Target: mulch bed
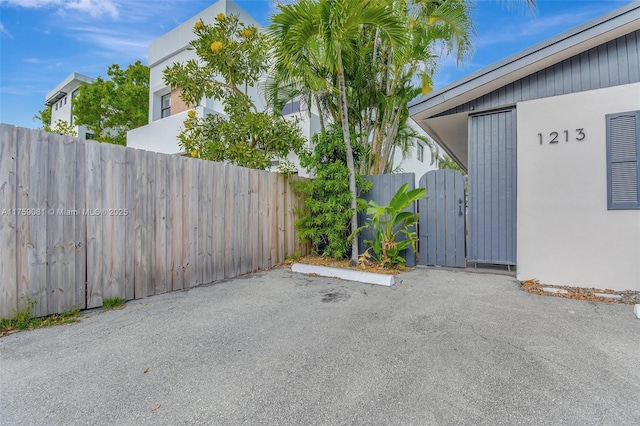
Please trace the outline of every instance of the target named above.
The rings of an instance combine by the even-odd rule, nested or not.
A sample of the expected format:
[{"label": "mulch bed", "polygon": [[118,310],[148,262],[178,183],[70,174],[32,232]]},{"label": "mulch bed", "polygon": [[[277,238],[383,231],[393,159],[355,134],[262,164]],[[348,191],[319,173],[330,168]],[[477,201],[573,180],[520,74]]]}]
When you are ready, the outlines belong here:
[{"label": "mulch bed", "polygon": [[[543,284],[536,280],[528,280],[521,282],[521,289],[529,293],[541,295],[559,297],[577,300],[584,300],[594,302],[632,304],[640,304],[640,293],[635,291],[616,291],[608,289],[585,288],[553,285],[547,284]],[[542,290],[547,287],[564,290],[568,293],[552,293]],[[620,295],[621,299],[612,299],[596,295],[595,293]]]}]

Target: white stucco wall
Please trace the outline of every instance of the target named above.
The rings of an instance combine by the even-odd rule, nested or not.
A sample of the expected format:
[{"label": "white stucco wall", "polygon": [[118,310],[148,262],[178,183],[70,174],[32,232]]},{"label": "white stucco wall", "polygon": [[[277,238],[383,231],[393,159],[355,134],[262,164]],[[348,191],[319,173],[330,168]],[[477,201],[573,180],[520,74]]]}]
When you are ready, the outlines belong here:
[{"label": "white stucco wall", "polygon": [[[82,83],[82,81],[71,80],[64,88],[65,91],[68,91],[67,95],[63,98],[51,105],[51,127],[54,127],[57,121],[60,120],[68,123],[72,123],[72,95],[73,91],[77,90]],[[84,139],[86,136],[87,130],[85,126],[76,126],[74,128],[76,132],[76,136]]]},{"label": "white stucco wall", "polygon": [[[147,125],[131,130],[127,132],[127,146],[133,148],[169,154],[175,154],[182,153],[181,149],[178,145],[178,136],[183,128],[183,124],[187,117],[188,110],[153,122]],[[201,107],[195,109],[199,117],[216,112]]]},{"label": "white stucco wall", "polygon": [[71,92],[63,98],[58,101],[52,106],[51,121],[52,127],[59,120],[69,123],[71,116]]},{"label": "white stucco wall", "polygon": [[[161,118],[160,96],[170,92],[170,88],[165,85],[163,77],[164,70],[175,63],[184,63],[192,59],[198,59],[194,50],[187,50],[192,40],[196,38],[193,29],[196,22],[201,20],[208,24],[215,24],[215,16],[219,13],[239,15],[240,21],[248,25],[253,25],[260,28],[260,24],[249,14],[230,1],[220,0],[179,25],[175,28],[152,42],[149,47],[148,59],[150,70],[150,96],[149,123]],[[203,106],[223,113],[222,103],[208,98]],[[255,88],[250,88],[249,95],[258,104],[258,108],[263,109],[263,103]]]},{"label": "white stucco wall", "polygon": [[[623,290],[640,290],[640,210],[607,210],[606,141],[606,114],[640,109],[640,84],[627,85],[517,103],[517,165],[518,169],[517,230],[517,276],[519,280],[536,279],[548,284]],[[558,143],[549,144],[550,132],[558,132]],[[582,128],[585,136],[583,141],[576,141],[577,130]],[[565,142],[565,129],[569,140]],[[542,134],[543,144],[537,134]]]},{"label": "white stucco wall", "polygon": [[[422,176],[429,171],[437,169],[437,165],[435,161],[432,165],[431,163],[432,157],[430,148],[421,142],[416,141],[424,146],[423,151],[423,159],[419,161],[417,153],[417,145],[404,159],[400,149],[397,148],[393,156],[393,164],[398,173],[415,173],[415,183],[416,187],[419,186],[419,181]],[[409,118],[408,125],[418,132],[422,136],[428,137],[424,130],[418,126],[413,119]]]}]

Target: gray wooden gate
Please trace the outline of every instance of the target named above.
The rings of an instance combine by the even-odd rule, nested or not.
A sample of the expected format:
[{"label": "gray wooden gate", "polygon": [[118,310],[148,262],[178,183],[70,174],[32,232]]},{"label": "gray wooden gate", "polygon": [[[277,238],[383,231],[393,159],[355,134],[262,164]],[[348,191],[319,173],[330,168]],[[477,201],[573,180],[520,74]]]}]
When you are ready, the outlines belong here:
[{"label": "gray wooden gate", "polygon": [[[405,183],[409,183],[409,189],[413,189],[415,185],[415,175],[412,173],[399,173],[397,174],[389,174],[369,176],[364,176],[364,178],[372,182],[373,186],[371,191],[360,195],[365,201],[373,200],[381,205],[388,204],[395,193]],[[366,248],[364,241],[373,239],[373,235],[369,229],[362,229],[359,240],[359,252],[363,253]],[[416,263],[416,255],[412,248],[410,247],[403,251],[402,255],[406,260],[406,266],[413,267]],[[365,225],[367,218],[366,213],[358,213],[358,220],[359,226]],[[415,206],[412,206],[409,211],[415,212]],[[398,240],[404,239],[401,235]]]},{"label": "gray wooden gate", "polygon": [[465,218],[466,214],[465,201],[465,178],[460,172],[448,169],[431,171],[422,176],[419,186],[427,189],[427,197],[417,202],[420,216],[419,225],[419,246],[420,264],[435,266],[465,267]]},{"label": "gray wooden gate", "polygon": [[469,236],[468,263],[480,263],[510,265],[516,265],[516,191],[517,187],[516,158],[516,109],[507,109],[469,116]]}]

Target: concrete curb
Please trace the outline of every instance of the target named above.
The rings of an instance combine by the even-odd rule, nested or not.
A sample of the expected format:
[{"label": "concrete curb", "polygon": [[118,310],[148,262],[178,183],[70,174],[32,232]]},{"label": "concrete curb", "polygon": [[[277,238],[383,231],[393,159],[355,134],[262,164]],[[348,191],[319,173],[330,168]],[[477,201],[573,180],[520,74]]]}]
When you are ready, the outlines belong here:
[{"label": "concrete curb", "polygon": [[390,286],[394,285],[394,275],[379,274],[354,270],[305,264],[294,263],[291,268],[292,272],[307,274],[316,274],[320,276],[331,277],[371,284]]}]

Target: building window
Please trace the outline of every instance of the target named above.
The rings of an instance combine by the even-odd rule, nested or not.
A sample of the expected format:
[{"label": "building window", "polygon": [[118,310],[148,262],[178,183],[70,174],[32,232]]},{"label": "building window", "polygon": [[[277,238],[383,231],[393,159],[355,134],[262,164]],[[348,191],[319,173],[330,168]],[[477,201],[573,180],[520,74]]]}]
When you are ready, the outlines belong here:
[{"label": "building window", "polygon": [[298,101],[293,101],[288,103],[283,107],[282,111],[282,115],[288,115],[297,113],[301,112],[301,103],[298,99]]},{"label": "building window", "polygon": [[424,145],[423,145],[419,143],[417,145],[417,157],[418,161],[423,162],[424,162]]},{"label": "building window", "polygon": [[609,210],[626,209],[640,209],[640,111],[629,112],[606,115],[607,172],[607,204]]},{"label": "building window", "polygon": [[171,93],[164,95],[161,98],[161,118],[163,118],[167,117],[171,115]]},{"label": "building window", "polygon": [[64,102],[65,106],[67,103],[67,98],[65,95]]}]

